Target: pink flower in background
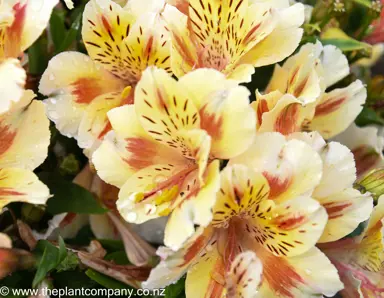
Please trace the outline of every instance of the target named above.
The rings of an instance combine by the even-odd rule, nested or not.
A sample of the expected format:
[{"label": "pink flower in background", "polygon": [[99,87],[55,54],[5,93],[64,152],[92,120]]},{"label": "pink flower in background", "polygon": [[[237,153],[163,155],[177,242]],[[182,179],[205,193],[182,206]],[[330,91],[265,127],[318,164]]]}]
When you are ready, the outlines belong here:
[{"label": "pink flower in background", "polygon": [[[382,8],[381,12],[380,17],[377,21],[373,23],[374,29],[374,30],[366,39],[366,41],[372,44],[374,44],[384,42],[384,11]],[[381,0],[382,7],[384,4],[384,0]]]}]

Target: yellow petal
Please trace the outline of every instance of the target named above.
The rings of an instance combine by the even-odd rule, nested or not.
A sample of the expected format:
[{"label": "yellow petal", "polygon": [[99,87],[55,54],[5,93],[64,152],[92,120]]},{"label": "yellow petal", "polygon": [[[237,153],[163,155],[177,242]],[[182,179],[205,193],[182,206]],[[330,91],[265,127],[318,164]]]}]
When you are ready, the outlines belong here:
[{"label": "yellow petal", "polygon": [[241,163],[262,172],[269,182],[270,190],[270,198],[277,202],[281,202],[304,194],[311,193],[318,184],[322,175],[322,162],[321,158],[317,152],[307,144],[302,141],[296,140],[286,140],[283,135],[276,133],[265,133],[257,136],[254,143],[246,152],[230,161],[230,164]]},{"label": "yellow petal", "polygon": [[164,287],[176,281],[183,276],[192,264],[206,251],[205,249],[212,237],[212,229],[208,227],[209,228],[198,228],[197,232],[186,242],[182,249],[175,252],[169,248],[163,247],[158,248],[157,254],[161,257],[161,261],[151,272],[147,281],[143,283],[143,287],[151,289]]},{"label": "yellow petal", "polygon": [[314,117],[309,126],[309,130],[319,131],[324,138],[330,138],[344,131],[354,120],[361,111],[362,107],[366,100],[367,92],[361,81],[358,80],[346,87],[341,89],[336,89],[322,96],[322,97],[317,104]]},{"label": "yellow petal", "polygon": [[358,247],[356,255],[356,261],[358,265],[367,270],[377,272],[383,268],[384,258],[384,196],[381,196],[376,207],[374,208],[365,230],[362,235],[362,239]]},{"label": "yellow petal", "polygon": [[163,70],[151,67],[146,70],[137,86],[135,94],[135,102],[136,112],[142,126],[154,139],[163,144],[179,151],[185,156],[192,159],[195,155],[187,148],[183,148],[185,145],[179,133],[182,130],[186,130],[199,128],[200,124],[200,119],[198,111],[189,93]]},{"label": "yellow petal", "polygon": [[200,128],[204,130],[211,136],[212,140],[211,156],[223,159],[229,159],[245,151],[254,140],[256,121],[254,112],[249,104],[249,92],[244,86],[238,86],[236,82],[226,79],[224,75],[219,72],[212,69],[198,69],[182,77],[179,82],[185,90],[189,90],[192,95],[192,99],[199,112],[200,118]]},{"label": "yellow petal", "polygon": [[209,245],[210,249],[206,249],[206,253],[200,257],[198,261],[194,264],[188,272],[185,284],[185,292],[187,297],[197,297],[195,298],[214,297],[221,298],[225,297],[225,272],[226,270],[224,261],[226,261],[220,254],[217,248],[217,245]]},{"label": "yellow petal", "polygon": [[[170,56],[171,46],[168,34],[160,17],[156,8],[160,3],[155,4],[154,2],[145,6],[138,2],[134,3],[129,2],[124,9],[122,7],[110,0],[93,0],[87,4],[84,13],[82,35],[89,54],[94,60],[99,62],[108,70],[117,76],[125,80],[131,85],[136,83],[140,79],[141,73],[148,65],[155,65],[170,70]],[[140,6],[140,10],[135,8]]]},{"label": "yellow petal", "polygon": [[207,168],[204,178],[204,185],[199,184],[196,180],[188,179],[185,184],[181,187],[181,191],[179,197],[173,204],[175,206],[169,218],[165,231],[164,244],[174,250],[178,250],[188,238],[192,236],[195,231],[195,225],[206,227],[212,221],[212,209],[216,201],[216,194],[220,186],[219,161],[213,161]]},{"label": "yellow petal", "polygon": [[228,166],[221,172],[221,185],[220,190],[217,195],[217,201],[213,210],[214,212],[213,225],[217,227],[223,226],[227,226],[230,219],[235,216],[247,214],[250,216],[254,216],[256,206],[267,200],[269,195],[269,186],[267,181],[262,174],[258,173],[244,165],[234,164],[236,165]]},{"label": "yellow petal", "polygon": [[2,97],[0,105],[0,114],[4,113],[10,110],[13,104],[19,101],[23,95],[26,78],[26,74],[24,70],[17,59],[8,59],[3,62],[0,62],[0,81],[2,82],[0,88],[0,94],[2,94]]},{"label": "yellow petal", "polygon": [[104,70],[87,56],[83,54],[74,52],[64,52],[54,57],[50,62],[40,81],[39,92],[49,97],[46,101],[48,117],[55,123],[58,130],[63,134],[70,137],[77,137],[79,127],[84,111],[89,104],[98,96],[106,93],[123,90],[125,83]]},{"label": "yellow petal", "polygon": [[[198,58],[194,42],[191,37],[189,33],[188,24],[188,17],[182,13],[175,7],[170,5],[166,5],[162,14],[167,26],[171,32],[172,39],[172,43],[171,64],[172,72],[179,78],[190,71],[195,67],[196,62]],[[188,3],[186,3],[186,10],[188,10]]]},{"label": "yellow petal", "polygon": [[91,0],[86,6],[83,15],[83,20],[82,35],[85,45],[90,56],[93,60],[99,62],[108,70],[117,76],[126,79],[124,69],[127,65],[122,54],[123,40],[128,36],[136,18],[130,11],[124,9],[113,1],[109,0]]},{"label": "yellow petal", "polygon": [[173,164],[171,159],[168,164],[158,164],[149,166],[137,172],[127,180],[121,189],[119,195],[119,199],[116,203],[118,209],[123,218],[129,222],[137,223],[141,223],[154,218],[168,215],[172,210],[172,202],[176,199],[180,192],[182,183],[188,180],[195,170],[195,167],[188,167],[188,164],[180,165]]},{"label": "yellow petal", "polygon": [[58,4],[59,0],[38,0],[32,1],[12,0],[10,5],[5,4],[0,7],[0,10],[6,9],[11,5],[12,7],[13,19],[11,24],[5,28],[1,29],[0,36],[3,35],[4,37],[0,43],[0,48],[3,48],[5,58],[6,57],[11,57],[16,58],[34,43],[46,28],[48,24],[52,10]]},{"label": "yellow petal", "polygon": [[156,66],[165,70],[171,73],[171,61],[170,57],[171,53],[171,42],[169,33],[165,28],[165,22],[155,13],[146,13],[138,19],[132,27],[128,36],[124,40],[122,47],[122,55],[126,58],[122,60],[126,63],[125,70],[124,78],[130,82],[137,83],[140,79],[143,71],[149,66]]},{"label": "yellow petal", "polygon": [[[144,3],[142,0],[115,0],[115,2],[119,3],[119,1],[124,8],[124,10],[128,10],[132,12],[134,15],[138,17],[147,12],[159,12],[163,9],[165,4],[166,4],[164,0],[146,0]],[[122,5],[124,1],[127,3],[123,5]]]},{"label": "yellow petal", "polygon": [[310,298],[320,297],[324,295],[329,297],[334,295],[344,287],[340,280],[336,269],[322,252],[318,249],[314,247],[305,253],[291,258],[281,258],[274,256],[268,252],[258,255],[263,264],[263,279],[257,297],[283,297],[287,298],[291,297]]},{"label": "yellow petal", "polygon": [[47,156],[48,152],[48,147],[50,140],[49,122],[45,114],[45,109],[44,104],[40,101],[32,100],[35,96],[31,90],[24,92],[23,97],[17,105],[17,109],[12,110],[9,112],[0,116],[0,168],[11,167],[15,167],[32,170],[41,164]]},{"label": "yellow petal", "polygon": [[322,234],[327,221],[327,214],[324,208],[315,200],[308,197],[301,196],[280,204],[275,204],[271,201],[260,202],[254,211],[253,218],[244,224],[246,230],[261,244],[272,253],[278,256],[297,256],[307,251],[313,247]]},{"label": "yellow petal", "polygon": [[[170,163],[178,166],[184,167],[187,161],[181,154],[174,149],[161,144],[152,138],[142,127],[137,118],[134,105],[126,105],[121,107],[113,109],[108,112],[108,117],[112,127],[114,130],[107,134],[103,142],[93,155],[92,160],[97,170],[100,177],[106,182],[116,186],[121,187],[133,173],[152,165]],[[107,160],[105,156],[109,157]]]},{"label": "yellow petal", "polygon": [[95,98],[86,108],[84,112],[79,126],[77,139],[78,143],[81,148],[91,148],[93,152],[96,149],[104,137],[112,128],[107,116],[108,111],[116,107],[123,105],[127,101],[120,92],[113,92],[101,95]]},{"label": "yellow petal", "polygon": [[264,39],[253,47],[249,52],[244,55],[240,62],[248,64],[249,63],[253,64],[255,67],[259,67],[276,63],[281,61],[290,56],[296,49],[300,43],[303,31],[300,27],[304,21],[304,7],[300,4],[296,4],[290,7],[287,1],[252,1],[257,3],[262,2],[271,6],[271,7],[279,9],[276,16],[277,20],[277,27]]},{"label": "yellow petal", "polygon": [[[300,100],[289,94],[284,94],[277,102],[273,108],[269,108],[268,99],[266,98],[260,100],[266,100],[267,105],[262,102],[259,103],[258,107],[258,119],[261,119],[258,132],[272,132],[276,131],[285,135],[300,131],[304,128],[309,119],[311,119],[314,110],[313,105],[304,106]],[[279,90],[274,92],[275,95],[280,94]],[[271,96],[272,100],[275,96]]]},{"label": "yellow petal", "polygon": [[50,196],[49,194],[49,190],[43,183],[39,181],[36,175],[32,172],[28,170],[16,168],[2,168],[0,171],[0,210],[6,205],[12,202],[27,202],[33,204],[44,204]]},{"label": "yellow petal", "polygon": [[268,92],[278,90],[283,93],[291,94],[304,104],[312,103],[320,96],[323,88],[322,83],[322,78],[318,72],[316,67],[319,62],[317,52],[322,50],[321,44],[307,44],[306,46],[302,47],[299,53],[289,58],[284,64],[282,68],[276,67],[268,87]]},{"label": "yellow petal", "polygon": [[352,188],[348,188],[340,192],[332,194],[326,197],[315,197],[326,209],[329,219],[323,235],[319,240],[320,243],[334,241],[338,240],[354,231],[360,223],[368,219],[372,211],[373,205],[372,197],[368,194],[363,195],[358,191]]},{"label": "yellow petal", "polygon": [[226,275],[225,280],[226,278],[227,298],[248,297],[254,297],[257,290],[258,286],[261,281],[262,277],[262,263],[257,257],[255,253],[251,251],[248,251],[238,254],[231,264],[230,271]]}]

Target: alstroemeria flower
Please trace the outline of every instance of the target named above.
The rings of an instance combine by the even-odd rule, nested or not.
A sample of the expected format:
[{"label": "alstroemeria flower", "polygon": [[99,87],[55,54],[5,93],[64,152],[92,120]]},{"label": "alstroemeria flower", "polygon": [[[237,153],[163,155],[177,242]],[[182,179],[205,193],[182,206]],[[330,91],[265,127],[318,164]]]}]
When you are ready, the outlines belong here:
[{"label": "alstroemeria flower", "polygon": [[0,93],[2,96],[0,104],[0,114],[4,113],[10,110],[13,104],[17,103],[23,96],[26,77],[25,72],[20,65],[20,62],[16,58],[20,56],[41,34],[48,24],[52,9],[58,2],[58,0],[6,0],[0,2],[0,80],[1,84],[0,89]]},{"label": "alstroemeria flower", "polygon": [[33,100],[35,96],[31,90],[27,90],[15,107],[8,112],[0,115],[0,209],[11,202],[20,201],[35,204],[44,204],[49,197],[49,190],[38,178],[32,171],[43,162],[47,155],[47,151],[50,139],[49,122],[45,114],[44,103]]},{"label": "alstroemeria flower", "polygon": [[[331,262],[314,245],[321,235],[327,221],[326,211],[317,201],[307,196],[293,196],[293,190],[287,190],[288,199],[276,199],[276,189],[270,188],[268,181],[262,173],[244,165],[234,164],[225,168],[221,174],[221,186],[215,207],[212,224],[201,233],[190,239],[182,249],[175,253],[161,247],[158,253],[163,259],[142,286],[152,288],[162,287],[174,281],[187,272],[186,287],[187,297],[311,297],[318,297],[323,294],[329,296],[333,295],[343,287]],[[321,164],[321,160],[310,146],[300,141],[294,140],[287,142],[282,159],[286,160],[294,157],[293,152],[303,157],[303,164],[294,164],[301,169],[305,164],[311,168],[308,158],[314,157],[312,166],[316,169]],[[280,161],[272,157],[263,161],[273,167]],[[298,190],[308,184],[309,178],[305,182],[297,181],[294,188]],[[275,151],[273,142],[264,146]]]},{"label": "alstroemeria flower", "polygon": [[318,242],[327,242],[339,240],[354,231],[360,223],[368,219],[372,211],[373,205],[373,200],[369,193],[362,194],[352,186],[356,179],[356,169],[354,155],[346,146],[336,142],[332,142],[326,143],[322,137],[316,132],[311,133],[296,133],[289,136],[289,139],[299,139],[312,146],[312,148],[318,152],[322,159],[323,163],[322,177],[319,183],[313,190],[311,197],[315,199],[326,209],[328,216],[328,220],[327,225],[322,236]]},{"label": "alstroemeria flower", "polygon": [[180,77],[192,70],[198,68],[213,68],[222,72],[232,79],[242,82],[249,82],[254,71],[254,67],[269,65],[280,61],[292,54],[297,47],[301,39],[303,31],[299,27],[304,23],[304,8],[302,4],[289,5],[289,1],[239,0],[228,1],[188,0],[173,1],[177,7],[168,6],[162,14],[173,37],[173,49],[171,58],[172,64],[172,69],[176,76]]},{"label": "alstroemeria flower", "polygon": [[276,66],[275,71],[267,89],[266,94],[262,95],[257,92],[257,101],[252,105],[257,112],[258,132],[267,132],[276,131],[286,135],[299,131],[319,131],[324,138],[330,138],[344,131],[354,120],[361,111],[367,96],[367,92],[361,81],[357,80],[345,88],[335,89],[329,92],[324,91],[349,74],[348,61],[339,49],[331,45],[323,46],[319,42],[316,44],[307,44],[302,47],[299,53],[289,58],[282,67]]},{"label": "alstroemeria flower", "polygon": [[211,209],[215,201],[215,194],[219,186],[219,163],[215,158],[228,159],[242,153],[252,143],[255,132],[255,114],[249,103],[249,91],[232,80],[227,80],[223,74],[213,69],[199,69],[188,74],[178,81],[173,80],[164,70],[151,67],[146,70],[136,88],[134,105],[128,105],[110,111],[108,115],[114,131],[108,134],[103,143],[93,156],[93,161],[101,178],[107,182],[121,188],[117,205],[119,211],[128,222],[140,223],[161,216],[171,215],[165,230],[165,244],[175,249],[179,248],[183,241],[193,234],[195,225],[207,226],[212,218]]},{"label": "alstroemeria flower", "polygon": [[[253,145],[245,152],[231,161],[231,163],[242,163],[263,172],[264,176],[268,179],[271,190],[270,196],[275,201],[284,201],[288,198],[306,195],[318,201],[325,209],[328,215],[328,221],[322,236],[318,241],[323,242],[335,241],[349,234],[362,222],[368,219],[373,207],[372,198],[367,194],[363,195],[352,187],[356,177],[356,171],[353,156],[348,148],[336,142],[326,143],[318,133],[298,133],[285,137],[278,133],[266,133],[257,136]],[[310,151],[305,145],[304,142],[312,147]],[[271,161],[266,164],[265,160]]]},{"label": "alstroemeria flower", "polygon": [[355,297],[368,298],[384,297],[384,201],[384,195],[379,200],[378,205],[375,207],[370,219],[362,235],[352,238],[348,238],[332,243],[321,245],[322,251],[330,258],[331,262],[335,265],[339,272],[340,277],[345,287],[341,294],[345,298]]},{"label": "alstroemeria flower", "polygon": [[110,0],[92,0],[86,5],[83,16],[82,36],[89,55],[75,52],[65,52],[53,57],[41,79],[39,92],[49,97],[46,101],[48,115],[62,134],[77,139],[80,147],[92,150],[111,128],[106,115],[110,109],[133,102],[133,90],[140,78],[143,70],[149,65],[156,65],[170,71],[170,52],[171,46],[168,34],[160,18],[159,13],[165,4],[163,0],[147,2],[143,4],[141,0],[129,0],[124,8]]},{"label": "alstroemeria flower", "polygon": [[0,61],[1,61],[7,58],[16,58],[21,54],[36,41],[48,24],[52,10],[58,4],[59,0],[5,0],[0,2]]},{"label": "alstroemeria flower", "polygon": [[352,123],[348,129],[341,134],[334,138],[334,140],[343,144],[347,146],[352,152],[356,163],[357,173],[358,177],[360,177],[367,173],[372,169],[380,167],[384,165],[384,158],[383,154],[384,146],[384,137],[378,135],[378,128],[371,126],[361,128]]},{"label": "alstroemeria flower", "polygon": [[26,80],[26,74],[20,63],[17,59],[10,58],[0,63],[0,92],[1,96],[0,107],[0,115],[10,110],[12,106],[19,101],[22,97],[24,93],[24,89]]}]

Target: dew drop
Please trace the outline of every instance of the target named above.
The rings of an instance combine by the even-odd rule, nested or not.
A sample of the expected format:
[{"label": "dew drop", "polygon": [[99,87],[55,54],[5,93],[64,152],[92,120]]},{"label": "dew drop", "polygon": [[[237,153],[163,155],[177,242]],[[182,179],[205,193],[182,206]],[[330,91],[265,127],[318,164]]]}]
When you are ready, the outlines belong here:
[{"label": "dew drop", "polygon": [[52,74],[49,75],[49,80],[53,81],[54,79],[55,81],[55,76]]}]

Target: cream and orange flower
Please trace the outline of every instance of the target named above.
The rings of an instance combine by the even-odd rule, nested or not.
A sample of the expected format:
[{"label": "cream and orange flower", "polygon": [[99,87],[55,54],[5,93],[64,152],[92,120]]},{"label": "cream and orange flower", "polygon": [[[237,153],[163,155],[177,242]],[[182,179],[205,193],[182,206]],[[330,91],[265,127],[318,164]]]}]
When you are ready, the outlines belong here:
[{"label": "cream and orange flower", "polygon": [[[265,133],[257,136],[254,143],[246,152],[232,160],[231,163],[242,163],[262,171],[269,182],[271,193],[270,197],[275,201],[285,200],[290,197],[295,196],[309,195],[324,207],[328,215],[328,222],[318,242],[328,242],[338,240],[354,231],[360,223],[368,219],[373,207],[372,197],[368,194],[362,194],[352,186],[356,179],[356,169],[353,154],[348,148],[336,142],[326,143],[322,137],[316,132],[311,133],[295,133],[286,137],[278,133]],[[312,147],[309,151],[304,143]]]},{"label": "cream and orange flower", "polygon": [[0,30],[0,61],[1,61],[7,58],[17,58],[36,41],[48,24],[52,10],[58,4],[59,0],[6,0],[0,2],[0,13],[1,17]]},{"label": "cream and orange flower", "polygon": [[219,159],[228,159],[244,152],[252,142],[255,134],[255,114],[249,103],[249,91],[244,87],[240,86],[234,81],[226,79],[224,74],[212,69],[199,69],[186,75],[177,82],[163,70],[151,67],[145,71],[135,90],[135,104],[114,109],[108,113],[113,130],[94,154],[92,159],[101,178],[107,182],[121,188],[117,205],[118,209],[124,218],[130,222],[140,223],[156,217],[170,215],[165,232],[165,243],[176,250],[183,242],[195,232],[195,225],[207,226],[212,218],[211,208],[213,207],[219,182]]},{"label": "cream and orange flower", "polygon": [[[221,172],[221,185],[214,211],[212,224],[192,237],[181,250],[174,252],[166,248],[159,249],[158,254],[162,257],[162,261],[152,272],[144,287],[153,288],[165,286],[187,273],[186,286],[186,297],[318,297],[322,295],[332,296],[343,287],[338,277],[336,269],[324,255],[314,246],[322,235],[328,219],[326,210],[320,203],[310,196],[310,191],[320,181],[322,163],[320,155],[306,143],[298,140],[286,140],[283,136],[275,134],[282,141],[280,146],[266,137],[256,143],[260,145],[260,151],[255,152],[254,157],[247,160],[247,165],[232,162]],[[277,173],[273,169],[290,178],[291,171],[302,170],[303,174],[291,179],[288,187],[277,183]],[[258,161],[259,152],[264,152]]]},{"label": "cream and orange flower", "polygon": [[36,96],[32,91],[26,90],[15,107],[6,113],[0,115],[0,210],[9,203],[19,201],[35,204],[44,204],[49,197],[49,190],[38,178],[32,171],[43,162],[47,156],[50,137],[49,122],[45,114],[44,103],[32,99]]},{"label": "cream and orange flower", "polygon": [[267,132],[276,131],[286,135],[299,131],[318,131],[323,137],[328,139],[344,131],[354,120],[361,111],[367,96],[366,90],[362,82],[358,80],[343,88],[338,88],[328,92],[329,88],[349,74],[348,61],[339,49],[332,45],[322,46],[320,42],[314,44],[306,44],[300,49],[299,53],[289,58],[282,67],[277,65],[271,80],[264,95],[257,92],[257,101],[252,105],[257,112],[258,124],[258,132]]},{"label": "cream and orange flower", "polygon": [[0,2],[0,93],[2,96],[0,104],[0,114],[4,113],[10,110],[22,97],[24,90],[26,75],[19,62],[16,58],[22,56],[24,51],[33,44],[47,26],[53,8],[58,2],[58,0],[7,0]]},{"label": "cream and orange flower", "polygon": [[302,4],[289,5],[289,1],[253,0],[214,1],[204,0],[178,0],[169,2],[177,7],[167,6],[162,14],[172,35],[173,47],[171,59],[172,69],[176,76],[180,77],[196,68],[213,68],[226,74],[229,78],[242,82],[249,82],[254,71],[254,67],[269,65],[281,61],[293,53],[299,44],[303,31],[299,27],[304,23],[304,8]]},{"label": "cream and orange flower", "polygon": [[111,0],[91,0],[86,6],[83,16],[82,36],[89,55],[76,52],[64,52],[54,57],[50,62],[41,80],[39,89],[41,93],[49,97],[46,101],[48,115],[62,134],[77,139],[80,147],[92,150],[111,128],[106,115],[111,108],[133,103],[133,90],[140,78],[143,70],[148,66],[155,65],[170,71],[170,52],[171,46],[169,35],[164,26],[159,14],[165,4],[162,0],[143,3],[141,0],[131,0],[123,7]]},{"label": "cream and orange flower", "polygon": [[342,133],[333,139],[343,144],[349,148],[354,155],[355,163],[356,161],[357,175],[360,177],[369,172],[370,170],[384,166],[384,158],[383,154],[384,146],[384,137],[379,135],[378,128],[373,126],[361,127],[355,126],[357,125],[353,123]]},{"label": "cream and orange flower", "polygon": [[341,279],[345,286],[341,293],[342,297],[370,297],[374,298],[379,297],[384,297],[384,203],[384,195],[379,200],[378,204],[374,209],[370,219],[362,234],[353,238],[344,239],[336,242],[327,244],[320,246],[323,251],[337,268]]}]

